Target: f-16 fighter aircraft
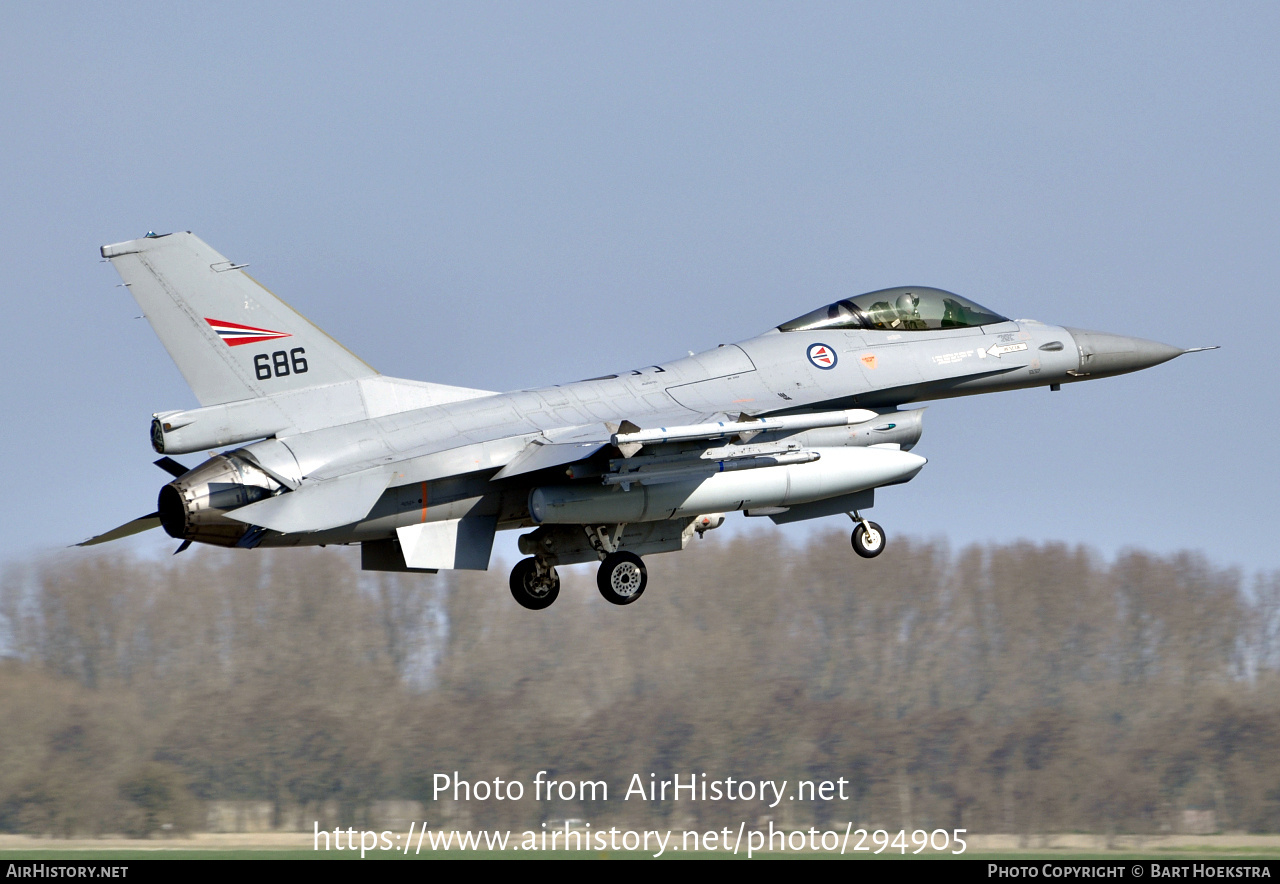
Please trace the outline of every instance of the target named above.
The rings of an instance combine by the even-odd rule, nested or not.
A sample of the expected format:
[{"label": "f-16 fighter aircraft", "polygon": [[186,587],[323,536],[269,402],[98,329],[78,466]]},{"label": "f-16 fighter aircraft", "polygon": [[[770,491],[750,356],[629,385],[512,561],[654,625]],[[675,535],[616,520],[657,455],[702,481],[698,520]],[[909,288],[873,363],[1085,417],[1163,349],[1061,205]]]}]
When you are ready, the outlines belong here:
[{"label": "f-16 fighter aircraft", "polygon": [[[617,606],[635,602],[647,588],[646,555],[680,550],[735,510],[785,523],[847,513],[853,521],[852,550],[869,559],[885,549],[885,531],[865,517],[877,489],[910,481],[927,461],[911,451],[922,434],[922,411],[901,406],[932,399],[1073,382],[1145,369],[1190,351],[1150,341],[1006,318],[957,294],[929,287],[898,287],[838,300],[746,340],[666,363],[545,388],[501,393],[384,377],[191,233],[172,233],[102,247],[195,394],[200,408],[155,413],[150,430],[159,465],[174,477],[159,493],[158,511],[84,542],[92,545],[160,526],[185,548],[193,542],[242,548],[358,544],[366,570],[422,572],[487,568],[496,530],[531,529],[518,540],[525,555],[509,576],[512,596],[527,609],[547,608],[560,591],[556,566],[599,560],[598,589]],[[171,456],[224,449],[190,470]]]}]

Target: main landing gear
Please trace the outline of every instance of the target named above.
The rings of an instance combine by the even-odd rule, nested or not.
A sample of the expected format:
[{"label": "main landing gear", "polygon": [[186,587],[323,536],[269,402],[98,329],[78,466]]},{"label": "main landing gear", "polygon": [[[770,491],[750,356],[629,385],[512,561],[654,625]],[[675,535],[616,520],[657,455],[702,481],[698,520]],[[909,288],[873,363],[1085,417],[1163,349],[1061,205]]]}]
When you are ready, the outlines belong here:
[{"label": "main landing gear", "polygon": [[[616,605],[627,605],[636,601],[643,593],[647,585],[647,569],[639,556],[629,551],[616,551],[605,556],[597,573],[597,585],[602,597]],[[544,564],[534,556],[519,562],[511,572],[510,587],[513,598],[522,606],[531,610],[541,610],[550,606],[558,597],[560,581],[555,568]]]},{"label": "main landing gear", "polygon": [[639,556],[629,551],[616,551],[605,556],[597,573],[597,586],[602,596],[608,601],[616,605],[627,605],[636,601],[645,590],[647,583],[647,569]]},{"label": "main landing gear", "polygon": [[540,610],[549,607],[558,597],[560,582],[555,568],[546,566],[533,556],[520,561],[511,572],[510,585],[512,595],[519,604],[530,610]]},{"label": "main landing gear", "polygon": [[854,550],[858,555],[864,558],[873,558],[879,555],[884,550],[886,543],[886,536],[881,526],[862,517],[856,511],[849,514],[856,524],[851,537],[851,543]]},{"label": "main landing gear", "polygon": [[626,523],[619,523],[610,531],[608,526],[584,526],[588,540],[601,560],[597,576],[597,587],[602,596],[611,603],[617,605],[628,605],[639,599],[647,584],[647,570],[639,555],[619,548],[620,540],[626,528]]}]

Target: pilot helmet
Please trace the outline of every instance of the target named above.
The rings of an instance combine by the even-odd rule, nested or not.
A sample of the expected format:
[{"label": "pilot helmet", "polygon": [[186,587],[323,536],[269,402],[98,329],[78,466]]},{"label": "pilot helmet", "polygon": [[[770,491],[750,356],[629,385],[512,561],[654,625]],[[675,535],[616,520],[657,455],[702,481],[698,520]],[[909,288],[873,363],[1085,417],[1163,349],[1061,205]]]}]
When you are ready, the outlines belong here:
[{"label": "pilot helmet", "polygon": [[909,292],[906,292],[898,297],[896,301],[896,306],[900,315],[909,316],[916,313],[920,298]]}]

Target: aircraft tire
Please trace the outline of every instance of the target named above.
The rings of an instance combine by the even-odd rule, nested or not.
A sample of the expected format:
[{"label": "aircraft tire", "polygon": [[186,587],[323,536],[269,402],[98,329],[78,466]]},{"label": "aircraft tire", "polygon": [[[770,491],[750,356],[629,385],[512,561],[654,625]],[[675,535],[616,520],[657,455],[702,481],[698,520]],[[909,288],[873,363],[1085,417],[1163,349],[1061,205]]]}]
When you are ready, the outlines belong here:
[{"label": "aircraft tire", "polygon": [[606,556],[602,562],[597,574],[597,586],[602,596],[614,605],[627,605],[636,601],[643,593],[647,585],[647,570],[641,558],[636,554],[626,551],[618,551]]},{"label": "aircraft tire", "polygon": [[851,539],[851,543],[854,550],[858,555],[864,558],[873,558],[879,555],[884,549],[886,545],[886,536],[881,526],[874,522],[869,522],[870,533],[864,524],[860,523],[854,528]]},{"label": "aircraft tire", "polygon": [[536,560],[531,557],[522,560],[513,568],[510,578],[510,587],[513,598],[524,608],[532,610],[541,610],[550,606],[558,596],[560,585],[559,576],[553,567],[550,571],[550,587],[539,587],[536,582],[537,574]]}]

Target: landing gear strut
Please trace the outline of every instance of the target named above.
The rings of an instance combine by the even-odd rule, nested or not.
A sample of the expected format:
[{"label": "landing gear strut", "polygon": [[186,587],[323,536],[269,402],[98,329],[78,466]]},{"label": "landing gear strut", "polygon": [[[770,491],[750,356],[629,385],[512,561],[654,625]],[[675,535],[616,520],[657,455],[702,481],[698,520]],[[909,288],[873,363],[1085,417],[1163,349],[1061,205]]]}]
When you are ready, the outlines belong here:
[{"label": "landing gear strut", "polygon": [[633,603],[641,596],[647,584],[647,569],[638,555],[627,551],[616,551],[605,556],[601,563],[597,576],[597,585],[602,596],[611,603],[618,605],[625,605]]},{"label": "landing gear strut", "polygon": [[535,556],[521,560],[513,569],[510,578],[510,587],[512,595],[519,604],[530,610],[540,610],[549,607],[557,598],[560,587],[559,577],[554,567],[543,565]]},{"label": "landing gear strut", "polygon": [[855,552],[860,556],[866,558],[873,558],[879,555],[884,550],[886,543],[886,536],[881,526],[862,517],[856,513],[849,514],[856,524],[851,537],[851,543]]}]

